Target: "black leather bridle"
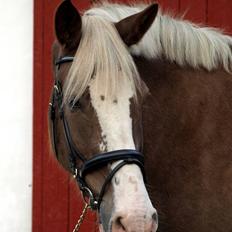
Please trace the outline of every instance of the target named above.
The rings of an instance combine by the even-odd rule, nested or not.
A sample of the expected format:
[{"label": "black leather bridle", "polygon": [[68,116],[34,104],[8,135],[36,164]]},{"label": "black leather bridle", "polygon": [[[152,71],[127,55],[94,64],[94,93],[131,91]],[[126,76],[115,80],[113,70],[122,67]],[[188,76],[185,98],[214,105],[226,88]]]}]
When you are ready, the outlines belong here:
[{"label": "black leather bridle", "polygon": [[[55,63],[56,67],[56,73],[55,80],[50,107],[50,117],[52,124],[52,133],[55,153],[58,158],[57,146],[56,141],[56,125],[55,120],[57,117],[57,111],[59,117],[62,122],[66,141],[69,150],[70,170],[76,179],[85,200],[88,201],[89,207],[93,210],[99,210],[107,186],[110,182],[118,170],[125,165],[130,164],[137,164],[140,168],[143,174],[144,179],[145,181],[144,162],[144,158],[143,154],[135,150],[126,149],[124,150],[117,150],[94,155],[91,159],[87,160],[85,156],[79,151],[73,141],[68,123],[66,119],[64,110],[63,105],[63,95],[61,83],[58,79],[58,72],[61,64],[74,61],[74,57],[65,56],[61,58]],[[85,180],[86,175],[97,169],[104,167],[110,163],[116,161],[120,161],[111,171],[106,178],[102,186],[100,193],[96,197],[91,189],[88,185]],[[79,159],[83,164],[78,168],[76,160]]]}]

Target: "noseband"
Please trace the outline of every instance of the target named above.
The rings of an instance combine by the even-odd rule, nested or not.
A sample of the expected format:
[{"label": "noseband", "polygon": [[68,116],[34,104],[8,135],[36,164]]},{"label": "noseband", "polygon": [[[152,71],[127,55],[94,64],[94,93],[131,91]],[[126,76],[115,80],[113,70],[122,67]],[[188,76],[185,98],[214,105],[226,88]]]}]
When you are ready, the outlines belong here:
[{"label": "noseband", "polygon": [[[95,155],[90,159],[88,161],[86,158],[78,149],[74,143],[70,132],[70,128],[65,116],[63,105],[63,95],[61,83],[58,79],[58,72],[62,64],[74,61],[74,57],[65,56],[59,59],[56,63],[56,71],[55,82],[53,90],[52,97],[50,105],[50,117],[52,124],[52,133],[55,153],[58,158],[57,146],[56,141],[56,125],[55,120],[58,116],[62,122],[64,132],[67,146],[69,150],[70,169],[79,186],[85,200],[89,206],[93,210],[99,210],[107,186],[110,182],[118,170],[124,166],[128,164],[137,164],[140,168],[145,180],[144,163],[144,158],[143,154],[135,150],[128,149],[111,151]],[[90,186],[86,182],[85,178],[87,174],[91,173],[91,172],[106,166],[111,163],[116,161],[120,161],[110,172],[106,178],[99,193],[96,197]],[[77,165],[77,160],[81,160],[82,164],[79,168]]]}]

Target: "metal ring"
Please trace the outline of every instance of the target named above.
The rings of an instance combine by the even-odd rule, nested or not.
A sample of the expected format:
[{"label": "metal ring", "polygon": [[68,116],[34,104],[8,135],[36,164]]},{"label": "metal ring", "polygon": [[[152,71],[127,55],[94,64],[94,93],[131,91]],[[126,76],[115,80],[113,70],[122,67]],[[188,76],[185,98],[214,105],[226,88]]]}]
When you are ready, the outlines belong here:
[{"label": "metal ring", "polygon": [[57,85],[54,85],[54,89],[58,92],[56,93],[59,93],[59,89]]},{"label": "metal ring", "polygon": [[[84,187],[81,189],[84,200],[90,207],[93,210],[97,210],[98,208],[98,202],[95,198],[91,190],[87,187]],[[87,193],[87,198],[88,198],[87,200],[84,194]]]},{"label": "metal ring", "polygon": [[78,175],[78,170],[79,169],[75,168],[75,171],[73,175],[73,178],[76,179]]}]

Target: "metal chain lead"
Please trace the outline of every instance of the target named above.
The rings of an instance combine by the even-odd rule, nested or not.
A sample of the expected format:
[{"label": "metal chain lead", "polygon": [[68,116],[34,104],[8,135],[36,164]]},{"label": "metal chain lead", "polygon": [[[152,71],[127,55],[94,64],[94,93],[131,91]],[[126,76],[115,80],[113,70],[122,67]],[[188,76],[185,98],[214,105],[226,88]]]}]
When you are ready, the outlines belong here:
[{"label": "metal chain lead", "polygon": [[86,203],[84,207],[81,215],[76,225],[75,224],[75,229],[74,227],[73,232],[78,232],[83,221],[86,215],[87,211],[89,207],[89,204]]}]

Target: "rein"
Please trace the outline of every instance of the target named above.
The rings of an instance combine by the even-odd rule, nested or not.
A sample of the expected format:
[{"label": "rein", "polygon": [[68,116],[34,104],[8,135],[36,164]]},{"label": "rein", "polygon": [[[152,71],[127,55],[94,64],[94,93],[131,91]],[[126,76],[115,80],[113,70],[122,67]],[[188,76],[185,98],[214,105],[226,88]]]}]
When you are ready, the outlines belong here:
[{"label": "rein", "polygon": [[[145,181],[144,158],[143,154],[135,150],[129,149],[117,150],[103,153],[95,155],[90,159],[87,160],[85,156],[80,152],[74,143],[71,134],[69,125],[66,119],[64,110],[63,105],[63,95],[61,83],[58,79],[58,73],[61,65],[65,63],[72,62],[75,58],[70,56],[66,56],[61,58],[55,63],[56,67],[56,72],[53,91],[52,95],[52,99],[49,105],[50,107],[50,119],[52,123],[52,130],[53,142],[55,153],[58,159],[58,154],[56,140],[56,126],[55,121],[58,117],[62,121],[63,129],[65,136],[66,143],[69,150],[70,169],[79,186],[86,204],[76,226],[72,232],[78,231],[81,224],[83,220],[88,208],[99,211],[101,203],[105,193],[107,187],[116,173],[118,171],[124,166],[128,164],[136,164],[140,167]],[[110,172],[106,178],[98,195],[95,195],[93,191],[90,186],[89,187],[85,180],[86,175],[97,169],[104,167],[110,163],[116,161],[120,161]],[[77,166],[77,159],[82,162],[81,167]]]}]

